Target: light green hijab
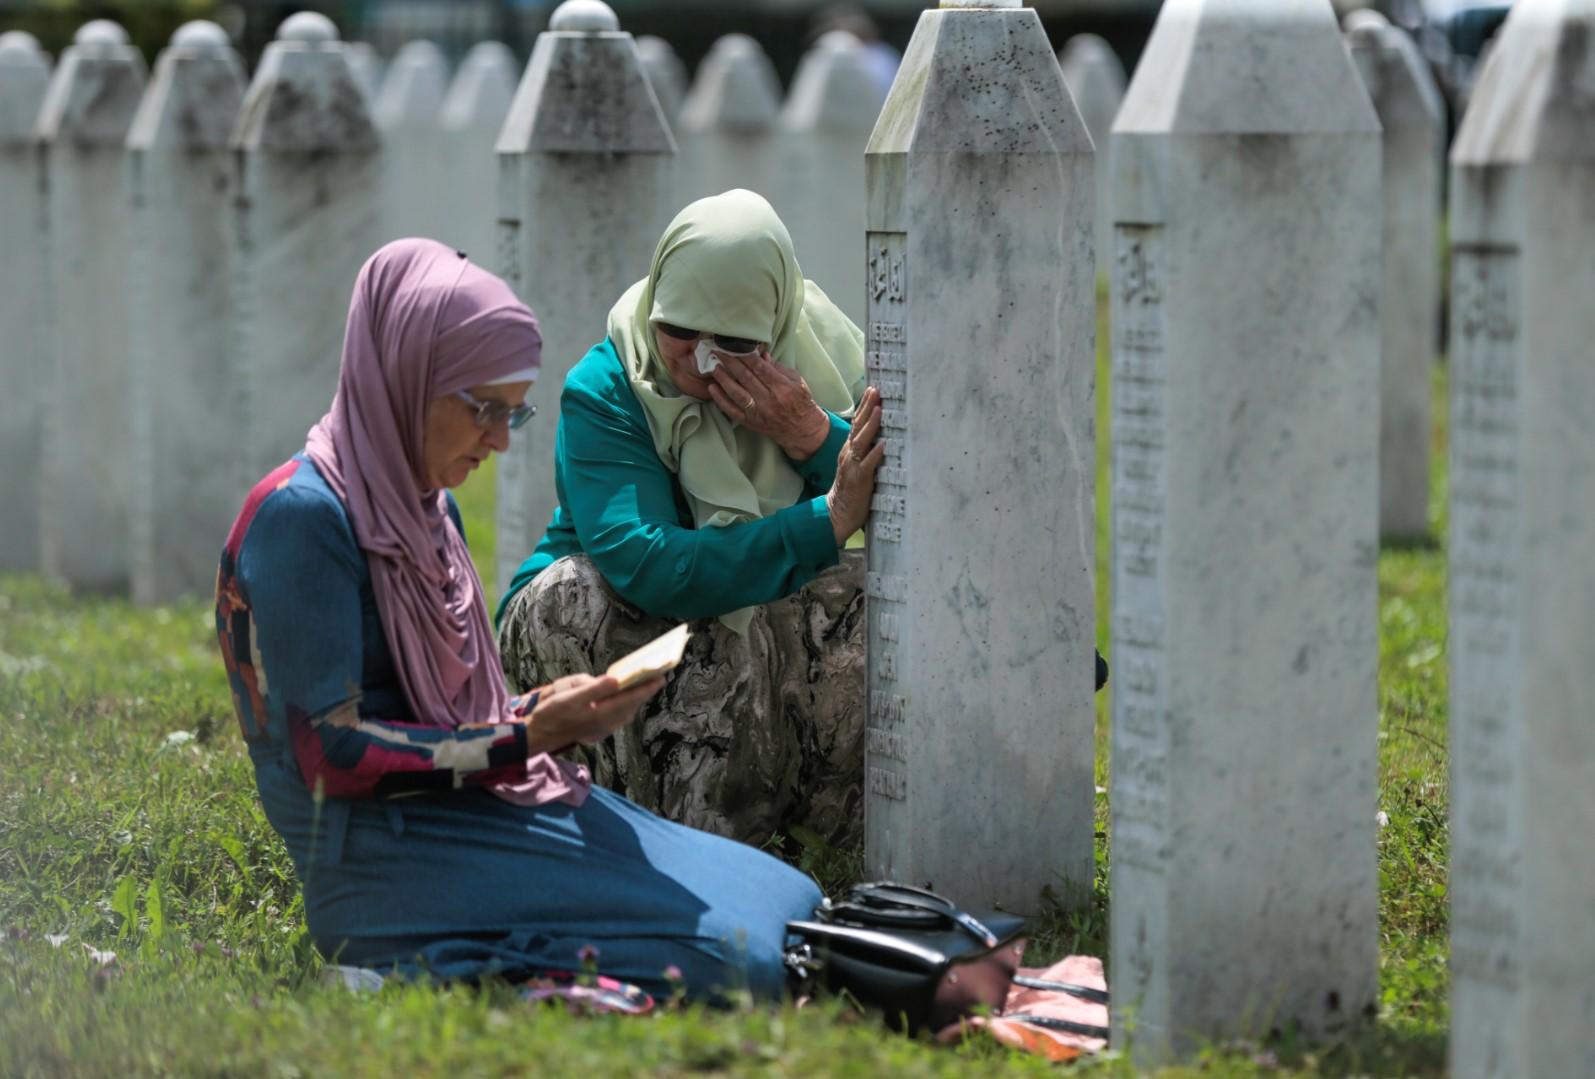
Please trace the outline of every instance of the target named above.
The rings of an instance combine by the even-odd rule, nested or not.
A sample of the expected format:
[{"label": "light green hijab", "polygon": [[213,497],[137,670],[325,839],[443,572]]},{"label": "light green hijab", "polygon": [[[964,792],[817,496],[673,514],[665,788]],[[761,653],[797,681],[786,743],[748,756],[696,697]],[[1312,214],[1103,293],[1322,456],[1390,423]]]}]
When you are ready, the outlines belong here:
[{"label": "light green hijab", "polygon": [[[675,217],[658,243],[648,277],[626,290],[609,314],[608,331],[647,419],[658,456],[678,477],[698,528],[719,527],[759,519],[797,503],[805,484],[773,440],[738,426],[712,403],[685,395],[677,388],[658,352],[653,324],[660,321],[701,331],[768,342],[771,359],[800,373],[820,407],[837,414],[850,415],[865,385],[864,335],[813,282],[803,280],[789,232],[764,197],[740,188],[691,203]],[[753,611],[746,608],[720,617],[722,622],[739,634],[745,630]]]}]

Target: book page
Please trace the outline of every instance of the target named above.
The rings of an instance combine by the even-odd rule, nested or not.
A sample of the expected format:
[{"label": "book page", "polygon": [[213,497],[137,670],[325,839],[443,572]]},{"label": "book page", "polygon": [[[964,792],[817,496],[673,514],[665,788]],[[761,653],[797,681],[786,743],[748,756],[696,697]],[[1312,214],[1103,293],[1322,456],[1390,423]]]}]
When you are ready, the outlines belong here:
[{"label": "book page", "polygon": [[622,689],[673,669],[681,662],[690,633],[688,623],[682,623],[664,634],[611,664],[605,673],[618,679]]}]

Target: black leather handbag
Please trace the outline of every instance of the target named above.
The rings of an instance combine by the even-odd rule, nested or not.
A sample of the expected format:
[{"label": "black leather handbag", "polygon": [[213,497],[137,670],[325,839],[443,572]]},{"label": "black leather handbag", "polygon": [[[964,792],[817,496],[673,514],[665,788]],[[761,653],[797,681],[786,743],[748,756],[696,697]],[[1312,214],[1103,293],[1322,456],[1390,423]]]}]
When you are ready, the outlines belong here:
[{"label": "black leather handbag", "polygon": [[788,933],[799,940],[785,953],[788,968],[802,989],[820,988],[850,995],[865,1007],[881,1011],[889,1025],[911,1034],[942,1029],[981,1009],[997,1015],[1004,1006],[1025,947],[1025,923],[1022,917],[999,912],[970,915],[936,892],[901,884],[879,882],[856,885],[842,902],[824,901],[813,920],[788,922]]}]

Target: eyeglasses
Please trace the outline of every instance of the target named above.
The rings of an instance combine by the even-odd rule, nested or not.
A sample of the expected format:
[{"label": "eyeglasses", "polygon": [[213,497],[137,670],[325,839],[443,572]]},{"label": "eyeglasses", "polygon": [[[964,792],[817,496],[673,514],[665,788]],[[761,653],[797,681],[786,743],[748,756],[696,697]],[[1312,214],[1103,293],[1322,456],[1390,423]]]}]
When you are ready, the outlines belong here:
[{"label": "eyeglasses", "polygon": [[750,355],[757,351],[761,343],[755,340],[719,334],[709,334],[660,321],[653,324],[665,335],[677,340],[688,341],[709,337],[716,349],[729,355],[738,356]]},{"label": "eyeglasses", "polygon": [[473,408],[475,425],[481,429],[489,429],[506,420],[510,429],[518,429],[536,414],[536,406],[532,404],[512,406],[498,400],[479,400],[465,390],[455,392],[457,397]]}]

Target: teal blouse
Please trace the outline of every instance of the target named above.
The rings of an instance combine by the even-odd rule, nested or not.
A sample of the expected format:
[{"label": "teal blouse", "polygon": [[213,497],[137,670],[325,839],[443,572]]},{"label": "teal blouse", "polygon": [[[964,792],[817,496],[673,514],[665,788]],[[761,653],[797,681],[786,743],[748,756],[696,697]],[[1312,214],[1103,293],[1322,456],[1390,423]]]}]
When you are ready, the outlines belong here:
[{"label": "teal blouse", "polygon": [[791,462],[805,483],[805,499],[766,518],[720,528],[696,529],[677,478],[659,459],[650,429],[612,342],[607,339],[592,348],[568,375],[562,392],[553,466],[559,504],[541,541],[516,572],[497,612],[500,619],[510,600],[540,572],[560,557],[584,552],[621,597],[651,615],[680,619],[708,618],[789,595],[838,560],[838,551],[824,496],[834,482],[837,459],[850,427],[846,421],[830,413],[831,429],[825,443],[808,460]]}]

